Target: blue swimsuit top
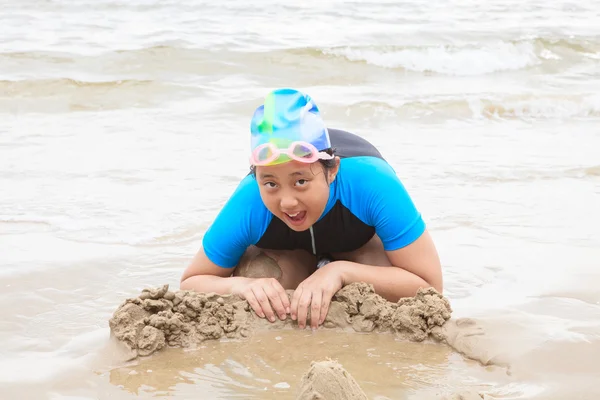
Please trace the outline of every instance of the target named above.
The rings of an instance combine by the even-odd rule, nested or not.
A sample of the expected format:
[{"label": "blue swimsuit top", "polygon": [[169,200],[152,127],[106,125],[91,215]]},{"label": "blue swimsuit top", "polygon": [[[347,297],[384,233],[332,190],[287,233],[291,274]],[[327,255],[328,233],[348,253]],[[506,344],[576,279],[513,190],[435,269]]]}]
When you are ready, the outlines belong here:
[{"label": "blue swimsuit top", "polygon": [[366,140],[348,132],[329,128],[331,144],[340,158],[340,169],[330,186],[329,198],[325,210],[319,219],[310,229],[300,232],[294,231],[265,207],[260,196],[258,184],[253,174],[246,175],[217,216],[203,237],[203,247],[206,255],[216,265],[226,268],[235,267],[246,249],[252,245],[265,249],[284,250],[303,249],[318,256],[339,252],[347,252],[360,248],[376,234],[381,240],[386,251],[400,249],[410,244],[420,237],[426,228],[420,213],[393,169],[384,159],[376,148]]}]

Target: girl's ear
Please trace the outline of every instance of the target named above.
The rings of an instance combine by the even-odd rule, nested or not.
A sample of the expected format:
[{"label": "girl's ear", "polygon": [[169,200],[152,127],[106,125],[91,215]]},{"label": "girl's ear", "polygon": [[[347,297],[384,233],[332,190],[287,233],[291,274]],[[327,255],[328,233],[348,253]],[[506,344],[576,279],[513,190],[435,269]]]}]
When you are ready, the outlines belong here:
[{"label": "girl's ear", "polygon": [[334,160],[335,160],[335,166],[327,171],[327,179],[329,183],[332,183],[335,179],[339,171],[340,163],[340,159],[337,155]]}]

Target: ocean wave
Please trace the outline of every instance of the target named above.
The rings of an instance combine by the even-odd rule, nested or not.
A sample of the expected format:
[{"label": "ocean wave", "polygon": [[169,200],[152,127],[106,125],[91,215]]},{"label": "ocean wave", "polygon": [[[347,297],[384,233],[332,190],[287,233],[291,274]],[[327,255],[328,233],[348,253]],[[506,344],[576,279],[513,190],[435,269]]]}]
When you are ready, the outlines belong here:
[{"label": "ocean wave", "polygon": [[[412,71],[417,73],[455,75],[477,75],[549,65],[548,73],[554,73],[578,63],[596,63],[595,58],[600,58],[600,40],[584,38],[554,39],[545,37],[475,45],[392,47],[371,46],[287,48],[264,50],[248,49],[244,50],[196,48],[177,42],[135,49],[108,51],[101,54],[87,55],[48,51],[0,53],[0,62],[4,67],[0,82],[0,111],[61,111],[98,110],[153,106],[167,102],[184,100],[209,90],[221,90],[220,83],[235,76],[237,85],[255,86],[259,83],[270,86],[289,81],[291,76],[297,86],[344,86],[368,83],[373,74],[383,75],[381,79],[396,79],[382,74],[376,69],[385,68],[393,75],[398,71]],[[452,117],[517,118],[539,118],[599,116],[600,97],[591,95],[554,96],[541,94],[536,96],[488,97],[476,95],[468,97],[458,95],[447,99],[434,95],[425,100],[413,100],[399,105],[375,104],[359,104],[350,106],[348,112],[352,113],[405,115],[411,118],[436,114]],[[228,111],[236,105],[227,104]]]},{"label": "ocean wave", "polygon": [[457,49],[446,46],[440,46],[425,48],[410,48],[398,50],[390,49],[391,50],[363,48],[340,48],[323,51],[324,53],[344,57],[351,61],[357,61],[380,67],[395,69],[396,68],[417,72],[431,72],[450,75],[478,75],[509,70],[517,70],[540,64],[541,60],[536,56],[533,46],[529,44],[514,45],[510,44],[501,44],[496,46],[489,46],[481,48],[474,47]]},{"label": "ocean wave", "polygon": [[0,214],[0,236],[5,235],[10,235],[27,233],[42,232],[49,231],[54,229],[53,222],[48,219],[41,218],[33,216],[32,217],[22,216],[9,216]]},{"label": "ocean wave", "polygon": [[580,168],[569,170],[572,174],[581,175],[589,177],[600,177],[600,165],[596,165],[598,166],[594,166],[585,168]]},{"label": "ocean wave", "polygon": [[344,58],[351,62],[359,62],[378,67],[393,69],[401,69],[409,71],[461,76],[480,75],[506,71],[513,71],[542,65],[543,63],[568,59],[573,62],[586,57],[592,59],[600,57],[600,44],[596,41],[585,40],[549,39],[538,38],[529,40],[509,41],[501,41],[485,44],[446,45],[403,47],[394,46],[376,47],[336,47],[321,50],[324,55]]},{"label": "ocean wave", "polygon": [[[3,67],[1,79],[18,81],[29,80],[31,76],[39,77],[46,81],[55,80],[60,83],[78,85],[87,83],[86,79],[94,79],[90,84],[120,85],[138,85],[148,84],[158,79],[177,82],[188,80],[191,77],[217,75],[243,72],[248,66],[244,64],[248,57],[242,53],[230,51],[221,51],[189,47],[186,41],[170,41],[166,43],[147,47],[106,51],[90,54],[80,54],[76,52],[33,51],[0,53],[0,63]],[[258,61],[265,58],[257,53],[254,59]],[[85,79],[79,79],[83,75]]]},{"label": "ocean wave", "polygon": [[59,78],[57,79],[45,79],[35,80],[37,79],[18,80],[14,81],[10,80],[0,80],[0,96],[36,95],[55,94],[57,89],[100,89],[104,90],[118,88],[129,88],[149,86],[155,83],[151,81],[135,80],[96,81],[84,81],[67,78]]},{"label": "ocean wave", "polygon": [[565,118],[594,117],[600,117],[600,95],[596,94],[590,94],[588,95],[548,95],[542,96],[530,95],[512,96],[500,101],[482,99],[468,100],[468,104],[475,117],[510,119],[542,119]]},{"label": "ocean wave", "polygon": [[439,178],[444,179],[453,178],[462,181],[467,181],[474,185],[481,185],[485,186],[491,183],[506,183],[521,182],[546,181],[568,179],[590,179],[594,180],[600,178],[600,165],[569,168],[562,168],[551,170],[517,169],[507,169],[478,170],[476,174],[457,171],[447,171],[439,175]]},{"label": "ocean wave", "polygon": [[0,80],[0,110],[17,111],[66,111],[99,110],[116,109],[126,107],[139,107],[152,106],[168,100],[173,93],[177,93],[178,98],[183,98],[197,90],[191,87],[151,80],[137,80],[133,79],[98,81],[89,81],[66,78],[58,78],[54,79],[38,79]]},{"label": "ocean wave", "polygon": [[364,101],[353,103],[349,105],[333,105],[325,107],[325,113],[344,115],[359,119],[382,118],[416,119],[420,118],[463,119],[524,119],[551,119],[600,117],[600,95],[596,94],[578,95],[510,95],[490,97],[482,97],[469,96],[458,98],[438,98],[434,97],[428,100],[408,100],[404,102],[392,104],[384,101]]},{"label": "ocean wave", "polygon": [[170,41],[146,47],[106,51],[96,54],[82,54],[63,52],[41,51],[0,53],[0,62],[5,65],[5,74],[12,69],[16,71],[30,67],[42,71],[49,68],[65,70],[85,71],[91,74],[138,74],[162,72],[173,72],[205,75],[233,73],[269,71],[279,68],[291,67],[319,69],[323,74],[323,65],[339,62],[397,70],[454,75],[477,75],[528,68],[548,63],[557,62],[569,64],[600,59],[600,39],[582,38],[536,38],[461,45],[375,46],[300,47],[268,49],[258,49],[254,46],[242,46],[234,48],[198,48],[185,41]]}]

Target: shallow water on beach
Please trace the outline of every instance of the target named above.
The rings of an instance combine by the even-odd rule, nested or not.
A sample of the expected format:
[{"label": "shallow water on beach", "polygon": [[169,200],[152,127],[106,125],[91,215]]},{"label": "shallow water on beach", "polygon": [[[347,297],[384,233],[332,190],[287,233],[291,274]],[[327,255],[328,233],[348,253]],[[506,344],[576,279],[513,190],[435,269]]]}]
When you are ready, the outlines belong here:
[{"label": "shallow water on beach", "polygon": [[[598,398],[597,376],[600,342],[600,5],[593,1],[432,1],[305,2],[292,5],[272,2],[137,1],[6,1],[0,14],[0,303],[0,399],[127,398],[294,398],[299,380],[314,359],[336,358],[353,375],[371,399],[435,398],[470,387],[492,398],[531,399]],[[487,331],[489,351],[509,360],[510,368],[483,366],[439,344],[401,342],[388,335],[370,335],[317,331],[267,331],[244,342],[208,343],[196,350],[171,349],[134,363],[121,362],[108,343],[108,319],[125,298],[137,296],[143,288],[167,283],[177,289],[181,273],[198,248],[205,229],[247,170],[249,117],[266,92],[281,85],[304,89],[313,96],[330,126],[353,131],[375,143],[396,170],[416,202],[436,242],[444,267],[445,291],[457,317],[471,317]]]}]

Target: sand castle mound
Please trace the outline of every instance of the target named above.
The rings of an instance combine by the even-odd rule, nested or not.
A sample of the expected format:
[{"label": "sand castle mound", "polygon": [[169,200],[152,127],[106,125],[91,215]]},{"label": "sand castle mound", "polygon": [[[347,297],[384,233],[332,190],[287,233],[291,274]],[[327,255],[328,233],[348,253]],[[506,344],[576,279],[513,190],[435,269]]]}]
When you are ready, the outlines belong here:
[{"label": "sand castle mound", "polygon": [[[180,347],[193,347],[207,340],[216,340],[222,338],[242,338],[250,336],[255,329],[270,329],[298,325],[290,318],[272,323],[257,316],[246,301],[238,296],[197,293],[192,291],[168,291],[168,284],[159,288],[145,289],[138,297],[128,299],[120,305],[109,322],[111,334],[129,350],[131,359],[141,356],[147,356],[167,346]],[[398,303],[392,303],[376,294],[372,286],[364,283],[354,283],[343,288],[334,295],[326,318],[323,324],[325,328],[351,329],[358,332],[391,332],[408,340],[421,341],[428,339],[444,340],[444,334],[441,328],[450,319],[452,311],[448,300],[432,288],[419,290],[415,297],[401,299]],[[287,291],[290,298],[293,292]]]}]

